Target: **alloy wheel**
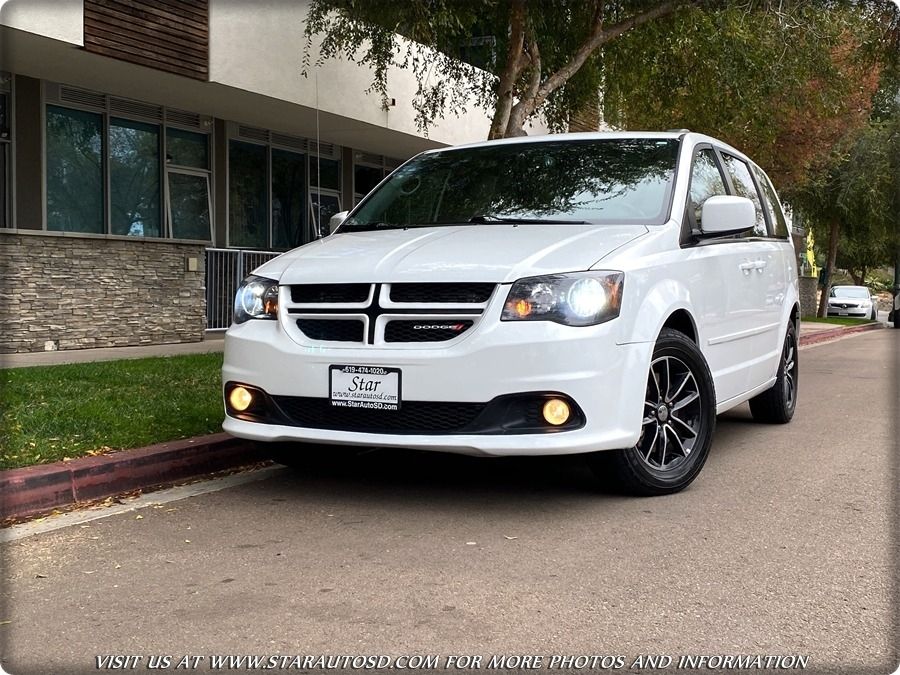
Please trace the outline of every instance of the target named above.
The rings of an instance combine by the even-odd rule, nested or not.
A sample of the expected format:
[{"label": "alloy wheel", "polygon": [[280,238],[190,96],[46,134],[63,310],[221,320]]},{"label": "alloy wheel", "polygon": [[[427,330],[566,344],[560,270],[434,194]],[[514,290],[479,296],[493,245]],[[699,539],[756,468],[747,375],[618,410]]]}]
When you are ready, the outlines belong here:
[{"label": "alloy wheel", "polygon": [[703,411],[700,392],[696,378],[685,362],[675,356],[663,356],[652,361],[645,400],[641,434],[636,449],[644,463],[656,470],[668,470],[683,462],[691,453],[698,438]]},{"label": "alloy wheel", "polygon": [[790,332],[787,337],[783,353],[784,390],[785,402],[788,408],[792,408],[794,405],[796,394],[797,375],[798,363],[796,357],[796,349],[794,341]]}]

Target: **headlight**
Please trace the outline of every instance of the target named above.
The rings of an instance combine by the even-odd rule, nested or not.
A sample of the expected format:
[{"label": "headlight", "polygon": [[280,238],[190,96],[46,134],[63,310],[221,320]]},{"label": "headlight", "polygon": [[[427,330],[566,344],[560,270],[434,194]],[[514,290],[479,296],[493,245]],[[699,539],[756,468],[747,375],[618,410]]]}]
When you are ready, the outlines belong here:
[{"label": "headlight", "polygon": [[501,317],[502,321],[531,320],[551,321],[572,326],[596,325],[617,317],[620,311],[624,276],[623,272],[586,272],[582,273],[561,274],[527,278],[516,281],[510,291]]},{"label": "headlight", "polygon": [[251,319],[277,319],[278,291],[278,283],[270,279],[251,275],[244,280],[237,292],[235,297],[233,319],[235,323],[242,323]]}]

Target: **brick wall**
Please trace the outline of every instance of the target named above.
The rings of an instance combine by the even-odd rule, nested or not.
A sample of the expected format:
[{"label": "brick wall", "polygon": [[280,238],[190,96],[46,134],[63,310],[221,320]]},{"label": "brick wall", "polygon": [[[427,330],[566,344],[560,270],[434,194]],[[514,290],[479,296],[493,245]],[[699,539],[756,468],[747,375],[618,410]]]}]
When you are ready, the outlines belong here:
[{"label": "brick wall", "polygon": [[[206,302],[205,295],[204,246],[147,240],[125,240],[71,236],[33,235],[0,231],[0,280],[2,287],[0,353],[45,351],[48,342],[54,342],[59,349],[69,349],[200,341],[204,336]],[[196,271],[188,271],[188,260],[196,258]]]}]

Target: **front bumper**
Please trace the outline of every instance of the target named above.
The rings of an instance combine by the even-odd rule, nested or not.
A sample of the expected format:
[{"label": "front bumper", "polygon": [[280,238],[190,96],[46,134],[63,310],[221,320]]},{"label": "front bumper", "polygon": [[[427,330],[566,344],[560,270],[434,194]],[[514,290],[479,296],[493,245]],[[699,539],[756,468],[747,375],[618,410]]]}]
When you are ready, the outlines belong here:
[{"label": "front bumper", "polygon": [[525,392],[558,392],[570,398],[585,416],[580,428],[549,433],[516,433],[505,429],[492,433],[378,433],[256,422],[227,416],[222,429],[236,436],[259,441],[300,441],[320,443],[411,448],[493,456],[579,453],[633,446],[639,438],[652,343],[617,344],[617,321],[580,329],[547,322],[499,322],[499,306],[488,309],[478,327],[442,348],[418,348],[413,343],[400,348],[379,346],[328,347],[300,345],[288,335],[278,321],[255,320],[232,326],[226,334],[223,381],[252,385],[275,397],[329,398],[329,366],[338,364],[393,367],[402,370],[402,401],[472,403],[486,403],[497,398]]},{"label": "front bumper", "polygon": [[828,306],[827,316],[862,318],[869,318],[873,312],[871,307],[862,308],[864,307],[844,308]]}]

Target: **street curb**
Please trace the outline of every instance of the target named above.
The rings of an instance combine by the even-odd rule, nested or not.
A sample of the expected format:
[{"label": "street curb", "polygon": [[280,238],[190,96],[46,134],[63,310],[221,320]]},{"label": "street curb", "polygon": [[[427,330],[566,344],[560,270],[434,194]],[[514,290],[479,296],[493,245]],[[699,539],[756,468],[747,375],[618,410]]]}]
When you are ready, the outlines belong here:
[{"label": "street curb", "polygon": [[[105,455],[80,458],[68,461],[0,471],[0,520],[27,517],[46,513],[59,508],[140,489],[147,490],[168,486],[179,481],[252,464],[268,459],[253,443],[222,433],[163,443],[137,449],[120,451]],[[853,327],[839,327],[800,336],[800,346],[815,344],[854,334],[884,327],[880,322]]]},{"label": "street curb", "polygon": [[849,335],[885,328],[885,325],[879,322],[850,327],[837,327],[833,329],[823,330],[800,336],[799,343],[800,347],[828,341]]},{"label": "street curb", "polygon": [[80,458],[68,461],[0,471],[0,519],[19,518],[36,515],[79,503],[139,489],[143,490],[168,486],[178,481],[259,462],[267,459],[252,443],[221,433],[159,444],[137,449],[120,451],[106,455]]}]

